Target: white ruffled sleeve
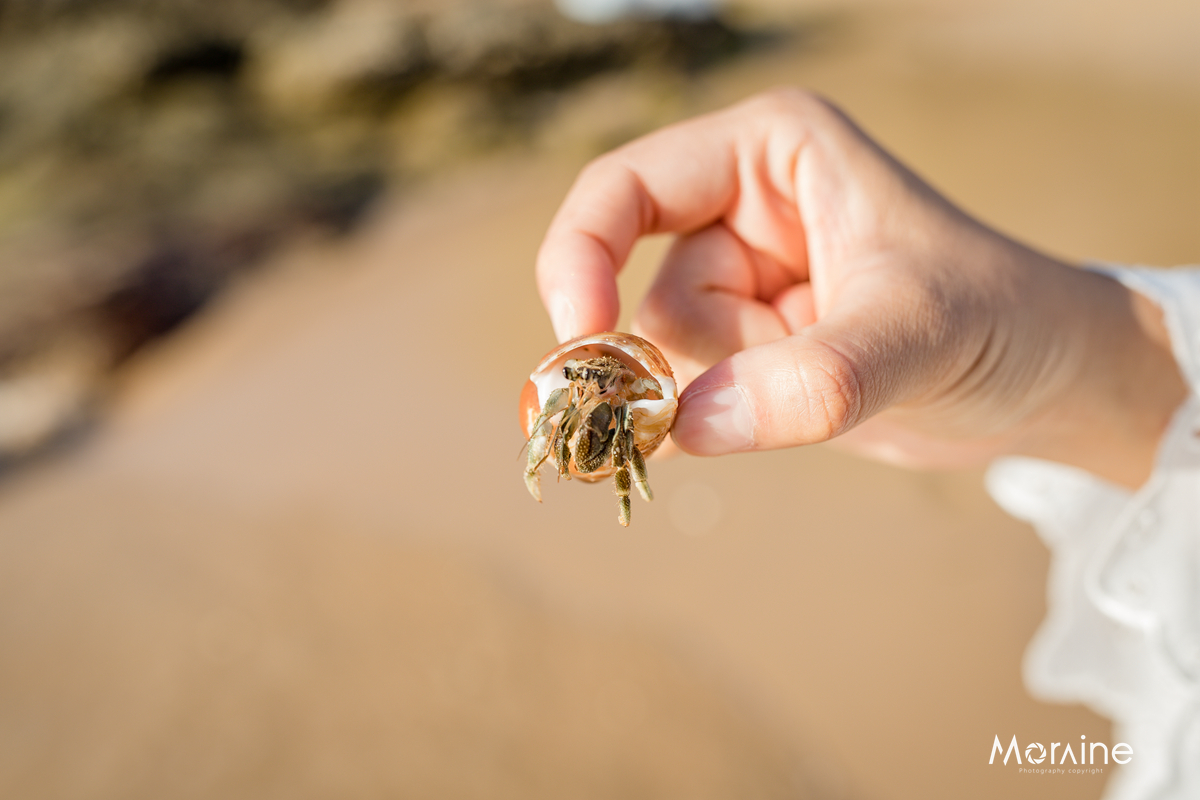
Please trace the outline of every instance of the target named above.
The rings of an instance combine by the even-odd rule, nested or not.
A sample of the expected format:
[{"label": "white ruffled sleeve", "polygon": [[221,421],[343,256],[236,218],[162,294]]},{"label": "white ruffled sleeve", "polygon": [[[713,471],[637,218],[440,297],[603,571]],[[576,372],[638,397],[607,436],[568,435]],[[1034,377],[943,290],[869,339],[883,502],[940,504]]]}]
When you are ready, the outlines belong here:
[{"label": "white ruffled sleeve", "polygon": [[1129,742],[1135,755],[1108,784],[1105,800],[1179,800],[1200,798],[1200,268],[1161,270],[1102,266],[1097,268],[1161,305],[1175,356],[1191,392],[1165,432],[1151,479],[1135,494],[1072,467],[1033,459],[1007,458],[994,462],[987,475],[988,492],[1008,513],[1033,524],[1052,554],[1048,593],[1048,614],[1027,651],[1024,667],[1026,685],[1035,696],[1051,701],[1080,702],[1115,721],[1114,742]]}]

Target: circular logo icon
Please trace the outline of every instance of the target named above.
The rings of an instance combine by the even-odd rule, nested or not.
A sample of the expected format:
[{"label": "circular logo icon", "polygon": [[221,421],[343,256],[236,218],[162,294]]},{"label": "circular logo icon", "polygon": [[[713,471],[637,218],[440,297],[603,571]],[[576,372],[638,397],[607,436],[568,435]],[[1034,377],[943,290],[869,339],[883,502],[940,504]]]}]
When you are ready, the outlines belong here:
[{"label": "circular logo icon", "polygon": [[[1045,750],[1042,744],[1034,742],[1028,745],[1025,751],[1026,760],[1033,764],[1040,764],[1044,761],[1046,754]],[[1032,754],[1036,747],[1039,756],[1035,757]]]}]

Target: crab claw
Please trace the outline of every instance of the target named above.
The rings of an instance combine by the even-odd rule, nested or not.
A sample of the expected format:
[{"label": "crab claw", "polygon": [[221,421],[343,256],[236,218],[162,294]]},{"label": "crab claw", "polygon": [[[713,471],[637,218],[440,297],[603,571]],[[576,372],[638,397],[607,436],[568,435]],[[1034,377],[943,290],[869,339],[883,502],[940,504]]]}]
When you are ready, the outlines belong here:
[{"label": "crab claw", "polygon": [[542,499],[540,489],[540,478],[537,472],[526,472],[524,479],[526,486],[530,494],[537,502],[542,503]]},{"label": "crab claw", "polygon": [[541,503],[540,481],[539,470],[546,457],[549,440],[549,436],[540,435],[532,437],[529,442],[527,467],[524,474],[524,480],[527,488],[534,499]]},{"label": "crab claw", "polygon": [[540,487],[539,469],[547,457],[550,443],[552,438],[551,431],[546,429],[553,427],[550,422],[553,416],[568,407],[570,398],[569,391],[564,388],[553,391],[543,408],[541,413],[533,423],[528,444],[528,458],[524,478],[527,489],[536,501],[542,502]]}]

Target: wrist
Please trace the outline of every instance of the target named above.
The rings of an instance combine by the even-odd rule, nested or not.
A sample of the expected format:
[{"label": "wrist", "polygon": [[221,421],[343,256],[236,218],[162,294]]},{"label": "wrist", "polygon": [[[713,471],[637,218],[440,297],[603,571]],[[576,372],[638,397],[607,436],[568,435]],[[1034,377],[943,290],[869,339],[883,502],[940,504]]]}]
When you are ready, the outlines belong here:
[{"label": "wrist", "polygon": [[1107,275],[1062,266],[1055,278],[1070,301],[1053,311],[1057,333],[1066,351],[1072,353],[1064,387],[1030,423],[1012,452],[1047,459],[1083,468],[1102,478],[1131,489],[1139,488],[1151,474],[1159,442],[1172,416],[1188,393],[1174,358],[1162,311],[1153,301]]}]

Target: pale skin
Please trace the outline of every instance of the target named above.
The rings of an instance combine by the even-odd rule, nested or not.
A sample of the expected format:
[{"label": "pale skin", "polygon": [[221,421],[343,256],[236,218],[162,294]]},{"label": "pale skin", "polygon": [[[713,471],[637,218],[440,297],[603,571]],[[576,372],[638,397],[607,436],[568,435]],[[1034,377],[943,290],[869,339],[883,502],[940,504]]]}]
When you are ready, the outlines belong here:
[{"label": "pale skin", "polygon": [[583,170],[552,222],[537,258],[538,286],[560,340],[615,328],[618,314],[616,278],[638,237],[655,233],[679,234],[634,319],[634,331],[659,345],[685,386],[673,438],[683,450],[704,456],[789,447],[832,440],[877,460],[924,468],[969,466],[1003,455],[1029,455],[1078,466],[1121,486],[1137,488],[1150,476],[1158,440],[1186,394],[1157,305],[1112,279],[1045,256],[986,227],[952,205],[882,150],[828,101],[798,90],[775,90],[716,113],[665,128],[598,158]]}]

